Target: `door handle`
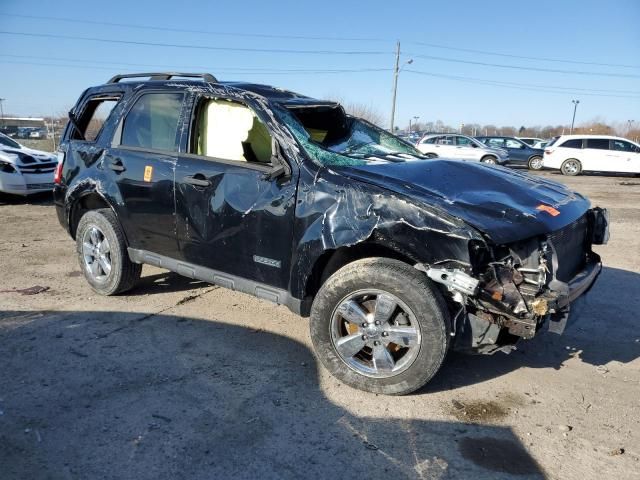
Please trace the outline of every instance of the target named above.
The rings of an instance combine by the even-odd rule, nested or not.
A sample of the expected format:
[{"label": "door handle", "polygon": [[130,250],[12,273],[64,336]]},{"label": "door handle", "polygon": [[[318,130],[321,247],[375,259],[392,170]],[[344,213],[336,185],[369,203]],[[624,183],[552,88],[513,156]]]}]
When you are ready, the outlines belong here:
[{"label": "door handle", "polygon": [[183,179],[185,183],[190,184],[196,186],[207,187],[211,185],[211,182],[202,174],[199,173],[191,176],[185,176]]},{"label": "door handle", "polygon": [[126,170],[126,169],[123,164],[123,162],[119,159],[114,159],[116,160],[112,160],[109,164],[108,167],[114,171],[118,172],[122,172]]}]

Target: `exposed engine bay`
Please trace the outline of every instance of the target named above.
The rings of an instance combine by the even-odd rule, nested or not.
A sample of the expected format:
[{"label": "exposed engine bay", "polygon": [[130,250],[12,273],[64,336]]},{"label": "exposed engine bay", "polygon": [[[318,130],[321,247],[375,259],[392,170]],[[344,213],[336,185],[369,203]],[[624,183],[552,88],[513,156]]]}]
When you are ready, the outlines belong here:
[{"label": "exposed engine bay", "polygon": [[531,339],[546,323],[550,332],[561,334],[564,330],[569,316],[569,303],[587,291],[601,270],[600,257],[591,250],[591,245],[607,243],[608,237],[608,213],[603,208],[593,208],[571,224],[549,234],[491,248],[475,243],[470,244],[472,263],[471,268],[463,268],[455,262],[429,266],[418,265],[430,278],[444,287],[454,308],[451,335],[455,337],[454,348],[462,350],[471,350],[479,353],[510,352],[520,338]]}]

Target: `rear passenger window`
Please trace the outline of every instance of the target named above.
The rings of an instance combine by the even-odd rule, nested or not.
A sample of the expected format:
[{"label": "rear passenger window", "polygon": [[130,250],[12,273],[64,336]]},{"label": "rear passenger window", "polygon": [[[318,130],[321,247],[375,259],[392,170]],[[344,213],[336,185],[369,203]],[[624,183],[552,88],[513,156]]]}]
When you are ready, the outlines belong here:
[{"label": "rear passenger window", "polygon": [[580,139],[570,139],[559,145],[559,147],[566,148],[575,148],[579,149],[582,148],[582,140]]},{"label": "rear passenger window", "polygon": [[89,100],[81,116],[78,121],[78,126],[81,131],[80,133],[76,129],[72,129],[71,138],[75,140],[85,140],[91,142],[95,142],[111,112],[119,100],[119,97],[97,97]]},{"label": "rear passenger window", "polygon": [[609,148],[609,140],[607,139],[587,139],[586,146],[586,148],[608,150]]},{"label": "rear passenger window", "polygon": [[183,93],[150,93],[142,96],[137,100],[125,118],[122,131],[121,145],[158,150],[177,151],[178,141],[177,135],[179,118],[182,106]]}]

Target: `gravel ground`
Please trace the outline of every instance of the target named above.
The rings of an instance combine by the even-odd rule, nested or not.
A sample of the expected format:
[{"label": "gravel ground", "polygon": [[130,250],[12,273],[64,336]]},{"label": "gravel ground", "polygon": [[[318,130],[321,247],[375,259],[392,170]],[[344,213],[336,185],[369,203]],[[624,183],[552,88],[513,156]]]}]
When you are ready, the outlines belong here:
[{"label": "gravel ground", "polygon": [[[511,355],[479,356],[450,355],[436,378],[417,394],[399,398],[368,394],[343,386],[325,372],[312,355],[307,322],[279,306],[146,266],[140,286],[127,295],[105,298],[95,295],[83,280],[74,252],[74,245],[59,226],[48,195],[25,200],[0,198],[0,472],[1,479],[194,478],[475,478],[640,479],[640,333],[636,325],[640,306],[640,178],[585,176],[574,178],[542,173],[588,195],[594,204],[609,208],[612,216],[611,243],[597,248],[605,263],[603,274],[586,299],[575,306],[580,318],[561,336],[545,333],[524,343]],[[49,288],[39,293],[12,291],[38,286]]]}]

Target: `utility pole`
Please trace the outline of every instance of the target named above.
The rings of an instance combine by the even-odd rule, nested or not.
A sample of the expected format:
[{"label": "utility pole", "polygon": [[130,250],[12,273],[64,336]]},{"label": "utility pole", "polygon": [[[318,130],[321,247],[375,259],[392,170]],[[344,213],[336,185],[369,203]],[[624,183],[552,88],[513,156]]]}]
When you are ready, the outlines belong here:
[{"label": "utility pole", "polygon": [[4,127],[4,119],[3,102],[7,99],[3,98],[0,98],[0,112],[1,126]]},{"label": "utility pole", "polygon": [[394,76],[393,86],[392,101],[392,105],[390,121],[390,131],[393,135],[394,129],[394,124],[396,104],[397,87],[398,81],[399,70],[400,50],[400,43],[401,42],[397,41],[396,55],[395,59]]},{"label": "utility pole", "polygon": [[572,122],[570,132],[571,135],[573,132],[574,126],[577,107],[577,105],[581,102],[578,100],[572,100],[573,105],[574,103],[574,108]]},{"label": "utility pole", "polygon": [[417,131],[418,118],[419,120],[420,116],[413,116],[414,122],[414,128],[415,126]]}]

